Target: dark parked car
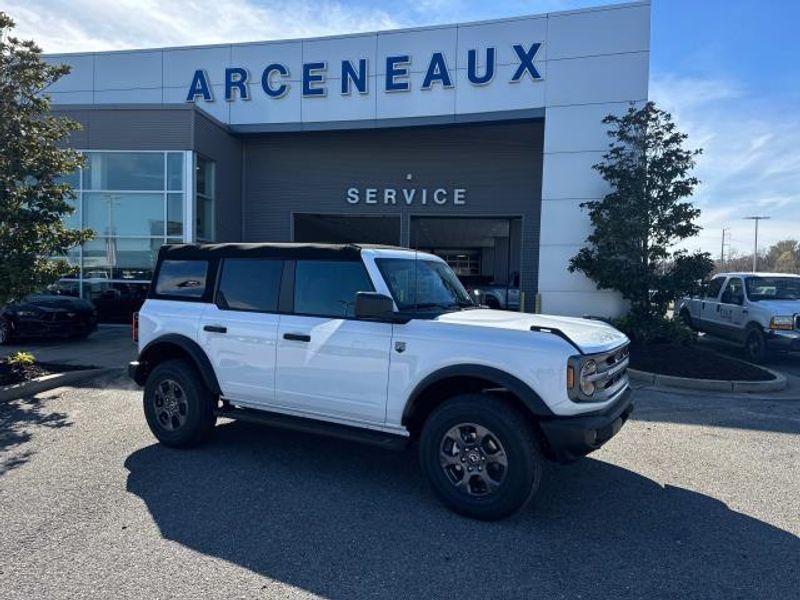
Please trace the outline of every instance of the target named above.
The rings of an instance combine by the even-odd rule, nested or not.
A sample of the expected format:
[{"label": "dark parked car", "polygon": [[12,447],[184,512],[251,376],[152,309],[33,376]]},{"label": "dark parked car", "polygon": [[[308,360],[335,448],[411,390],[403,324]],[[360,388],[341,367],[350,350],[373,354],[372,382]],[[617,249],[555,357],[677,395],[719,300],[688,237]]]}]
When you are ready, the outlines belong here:
[{"label": "dark parked car", "polygon": [[30,295],[20,302],[7,305],[0,312],[0,344],[8,344],[12,338],[87,337],[97,328],[97,313],[93,305],[88,301],[68,296],[46,295]]}]

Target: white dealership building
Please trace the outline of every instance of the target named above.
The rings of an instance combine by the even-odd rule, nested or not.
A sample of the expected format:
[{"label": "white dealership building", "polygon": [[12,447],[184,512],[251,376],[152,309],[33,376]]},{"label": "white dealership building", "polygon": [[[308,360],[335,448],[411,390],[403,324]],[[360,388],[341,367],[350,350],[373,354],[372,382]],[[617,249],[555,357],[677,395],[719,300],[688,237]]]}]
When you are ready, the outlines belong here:
[{"label": "white dealership building", "polygon": [[56,110],[84,124],[68,143],[86,153],[86,166],[70,179],[78,192],[77,211],[69,223],[94,228],[97,237],[73,253],[74,274],[63,286],[96,302],[107,320],[125,320],[145,293],[159,245],[179,241],[288,241],[373,242],[416,247],[437,253],[450,263],[469,288],[498,291],[493,300],[517,309],[520,295],[525,309],[562,314],[616,315],[624,308],[618,296],[567,270],[569,260],[583,244],[590,227],[581,203],[604,196],[606,185],[592,168],[609,144],[602,118],[648,98],[650,3],[639,2],[500,20],[305,39],[125,51],[48,55],[47,61],[70,64],[72,72],[48,89]]}]

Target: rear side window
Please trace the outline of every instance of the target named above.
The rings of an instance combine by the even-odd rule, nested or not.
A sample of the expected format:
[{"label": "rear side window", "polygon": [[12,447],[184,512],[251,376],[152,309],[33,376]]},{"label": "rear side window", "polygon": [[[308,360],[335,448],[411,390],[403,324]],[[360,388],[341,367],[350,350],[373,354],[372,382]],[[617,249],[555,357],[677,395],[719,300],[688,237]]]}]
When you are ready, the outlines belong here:
[{"label": "rear side window", "polygon": [[718,277],[711,280],[706,289],[705,298],[710,299],[716,299],[719,295],[719,293],[725,280],[725,277]]},{"label": "rear side window", "polygon": [[266,312],[273,312],[277,311],[280,286],[285,261],[279,260],[253,259],[224,259],[217,295],[217,303],[221,309]]},{"label": "rear side window", "polygon": [[295,313],[309,315],[335,317],[353,317],[354,313],[356,292],[375,291],[364,265],[360,262],[313,260],[301,260],[296,262],[294,308]]},{"label": "rear side window", "polygon": [[161,263],[155,289],[157,295],[192,298],[201,298],[205,292],[208,267],[208,262],[200,260],[166,260]]}]

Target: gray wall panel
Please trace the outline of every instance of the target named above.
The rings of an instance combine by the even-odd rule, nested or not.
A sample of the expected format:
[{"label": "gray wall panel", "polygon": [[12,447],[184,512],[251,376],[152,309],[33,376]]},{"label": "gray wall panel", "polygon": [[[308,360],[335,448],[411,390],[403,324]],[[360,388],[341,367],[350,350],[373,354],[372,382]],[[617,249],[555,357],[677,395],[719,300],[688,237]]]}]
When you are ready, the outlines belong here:
[{"label": "gray wall panel", "polygon": [[[411,216],[522,216],[522,287],[528,296],[527,304],[531,307],[537,284],[539,225],[541,201],[543,121],[518,122],[494,123],[363,131],[273,133],[245,139],[244,240],[249,241],[290,241],[292,214],[296,212],[345,214],[398,214],[402,216],[402,241],[408,242]],[[434,205],[429,201],[426,206],[384,205],[347,204],[345,195],[349,187],[366,188],[404,187],[429,188],[467,188],[467,202],[465,206]]]},{"label": "gray wall panel", "polygon": [[242,195],[241,191],[242,173],[242,142],[222,127],[197,110],[194,117],[194,148],[196,152],[216,162],[215,217],[215,227],[216,241],[242,241]]},{"label": "gray wall panel", "polygon": [[68,109],[53,111],[58,114],[63,114],[80,122],[84,129],[71,137],[69,144],[74,147],[87,149],[110,150],[192,150],[193,107],[176,109],[166,108],[115,108]]}]

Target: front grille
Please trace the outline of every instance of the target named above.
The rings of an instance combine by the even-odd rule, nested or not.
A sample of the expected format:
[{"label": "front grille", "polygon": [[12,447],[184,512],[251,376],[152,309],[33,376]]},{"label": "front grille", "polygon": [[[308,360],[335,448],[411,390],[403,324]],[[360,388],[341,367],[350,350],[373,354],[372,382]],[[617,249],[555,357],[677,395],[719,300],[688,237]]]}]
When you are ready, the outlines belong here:
[{"label": "front grille", "polygon": [[[601,402],[613,397],[627,386],[628,380],[629,346],[627,343],[611,351],[582,357],[584,360],[593,359],[597,365],[597,372],[588,379],[594,383],[596,390],[589,398],[583,394],[577,385],[572,394],[573,399],[580,401]],[[580,363],[575,363],[576,377],[579,372]]]}]

